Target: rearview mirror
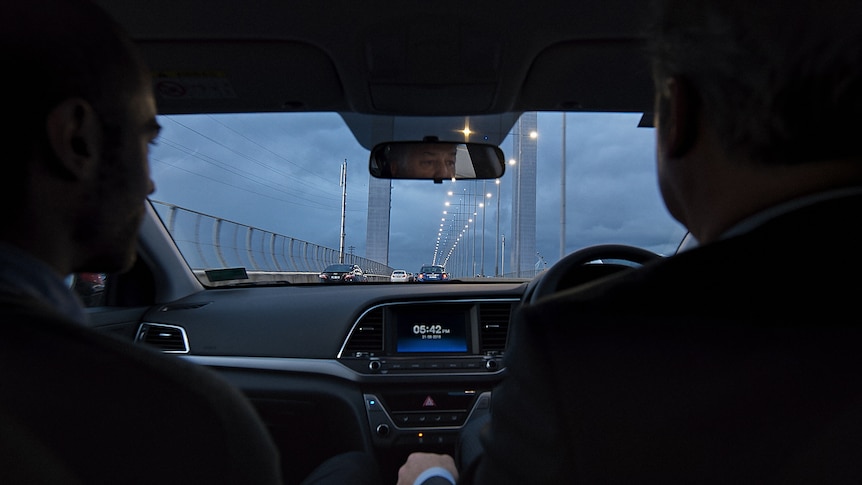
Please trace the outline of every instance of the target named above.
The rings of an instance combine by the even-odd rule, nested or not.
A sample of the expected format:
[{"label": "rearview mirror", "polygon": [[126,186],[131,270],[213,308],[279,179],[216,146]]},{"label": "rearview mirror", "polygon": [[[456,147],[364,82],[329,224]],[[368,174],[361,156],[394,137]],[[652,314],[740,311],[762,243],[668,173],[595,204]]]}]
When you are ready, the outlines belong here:
[{"label": "rearview mirror", "polygon": [[433,140],[411,142],[389,142],[376,145],[371,151],[369,169],[372,177],[388,179],[429,179],[439,183],[446,179],[492,179],[501,177],[505,170],[504,152],[498,147],[490,144],[449,142]]}]

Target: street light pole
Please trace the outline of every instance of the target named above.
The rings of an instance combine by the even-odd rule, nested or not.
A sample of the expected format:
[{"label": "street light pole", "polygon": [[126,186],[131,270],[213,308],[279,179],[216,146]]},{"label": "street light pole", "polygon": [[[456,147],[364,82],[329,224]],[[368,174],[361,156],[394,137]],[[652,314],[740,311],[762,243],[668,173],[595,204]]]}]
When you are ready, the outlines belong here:
[{"label": "street light pole", "polygon": [[471,246],[472,250],[471,261],[471,277],[476,275],[476,256],[475,252],[476,234],[476,221],[478,213],[476,206],[476,198],[474,193],[471,197],[472,201],[472,218],[470,221],[472,233],[471,236]]},{"label": "street light pole", "polygon": [[347,186],[347,159],[345,159],[341,167],[340,180],[340,185],[342,188],[342,199],[341,218],[340,233],[339,254],[338,263],[344,263],[345,253],[344,244],[345,246],[345,238],[346,208]]},{"label": "street light pole", "polygon": [[522,138],[522,117],[519,117],[517,132],[513,140],[517,145],[517,149],[513,151],[517,152],[517,167],[514,180],[515,185],[514,190],[513,215],[515,219],[513,227],[514,236],[513,253],[513,270],[515,277],[521,277],[521,263],[520,259],[521,245],[521,166],[523,165]]},{"label": "street light pole", "polygon": [[505,255],[505,234],[502,235],[501,257],[501,276],[504,276],[505,272],[504,267],[505,267],[504,263]]},{"label": "street light pole", "polygon": [[559,256],[561,260],[566,255],[566,113],[562,112],[562,122],[561,171],[560,178],[561,182],[560,211],[560,251]]},{"label": "street light pole", "polygon": [[494,181],[497,186],[497,197],[496,220],[495,245],[495,268],[494,273],[495,277],[500,276],[498,261],[498,256],[500,244],[500,202],[501,198],[500,193],[500,187],[501,183],[499,177]]},{"label": "street light pole", "polygon": [[485,220],[487,200],[490,196],[490,193],[485,193],[485,181],[483,181],[483,191],[482,214],[482,227],[481,250],[481,257],[480,255],[481,265],[480,274],[483,278],[485,275],[484,271],[485,267]]},{"label": "street light pole", "polygon": [[468,242],[470,234],[469,235],[470,213],[470,205],[466,188],[464,188],[462,198],[462,208],[464,219],[463,229],[461,231],[461,245],[463,257],[463,272],[462,276],[468,276],[470,269],[470,254]]}]

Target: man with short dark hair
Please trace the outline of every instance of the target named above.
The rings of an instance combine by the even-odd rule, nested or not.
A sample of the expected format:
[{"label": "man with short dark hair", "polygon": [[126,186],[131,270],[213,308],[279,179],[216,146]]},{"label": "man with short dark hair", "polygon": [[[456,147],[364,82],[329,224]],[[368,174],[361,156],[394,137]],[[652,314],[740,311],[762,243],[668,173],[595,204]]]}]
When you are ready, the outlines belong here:
[{"label": "man with short dark hair", "polygon": [[[859,218],[862,213],[862,68],[862,10],[857,0],[662,0],[649,41],[654,75],[658,181],[669,212],[689,229],[701,246],[607,279],[567,290],[521,308],[514,320],[505,381],[493,392],[491,424],[483,430],[481,458],[461,463],[460,483],[858,483],[862,478],[862,422],[857,418],[862,400],[862,352],[857,300],[862,293]],[[452,457],[414,453],[400,470],[399,484],[413,484],[420,473],[436,465],[456,474]]]},{"label": "man with short dark hair", "polygon": [[[3,171],[0,201],[6,213],[0,231],[0,310],[3,328],[0,345],[0,483],[197,483],[282,484],[278,450],[250,402],[238,391],[208,369],[94,331],[82,324],[87,316],[62,278],[73,272],[123,272],[135,262],[137,234],[153,184],[149,175],[148,146],[159,134],[150,73],[128,37],[104,11],[85,0],[32,0],[0,2],[0,56],[6,72],[0,79],[7,122],[3,132]],[[375,462],[358,452],[337,456],[313,473],[306,483],[343,483],[346,475],[352,483],[377,483]]]}]

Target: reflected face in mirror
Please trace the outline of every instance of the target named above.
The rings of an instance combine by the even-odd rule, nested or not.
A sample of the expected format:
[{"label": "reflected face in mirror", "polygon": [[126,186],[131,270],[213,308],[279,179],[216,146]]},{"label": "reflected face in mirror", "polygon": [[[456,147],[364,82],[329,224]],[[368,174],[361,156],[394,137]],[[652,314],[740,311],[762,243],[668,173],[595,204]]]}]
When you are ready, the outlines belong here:
[{"label": "reflected face in mirror", "polygon": [[456,165],[457,145],[446,143],[425,143],[412,145],[393,145],[389,154],[391,175],[395,178],[446,179],[454,177]]},{"label": "reflected face in mirror", "polygon": [[369,162],[369,172],[374,178],[432,180],[436,183],[449,179],[484,179],[499,178],[505,172],[505,164],[503,152],[498,146],[482,143],[439,141],[404,141],[386,142],[375,145],[371,151]]}]

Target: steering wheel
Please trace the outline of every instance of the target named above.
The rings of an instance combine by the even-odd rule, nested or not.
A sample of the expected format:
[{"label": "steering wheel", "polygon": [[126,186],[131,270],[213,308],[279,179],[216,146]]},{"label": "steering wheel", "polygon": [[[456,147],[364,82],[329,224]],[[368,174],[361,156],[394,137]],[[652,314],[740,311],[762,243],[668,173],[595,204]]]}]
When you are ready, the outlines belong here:
[{"label": "steering wheel", "polygon": [[618,244],[604,244],[587,247],[568,254],[535,279],[535,284],[525,297],[524,301],[532,303],[544,297],[552,294],[564,288],[563,284],[571,272],[591,262],[599,260],[621,260],[635,263],[639,266],[661,257],[660,255],[638,247]]}]

